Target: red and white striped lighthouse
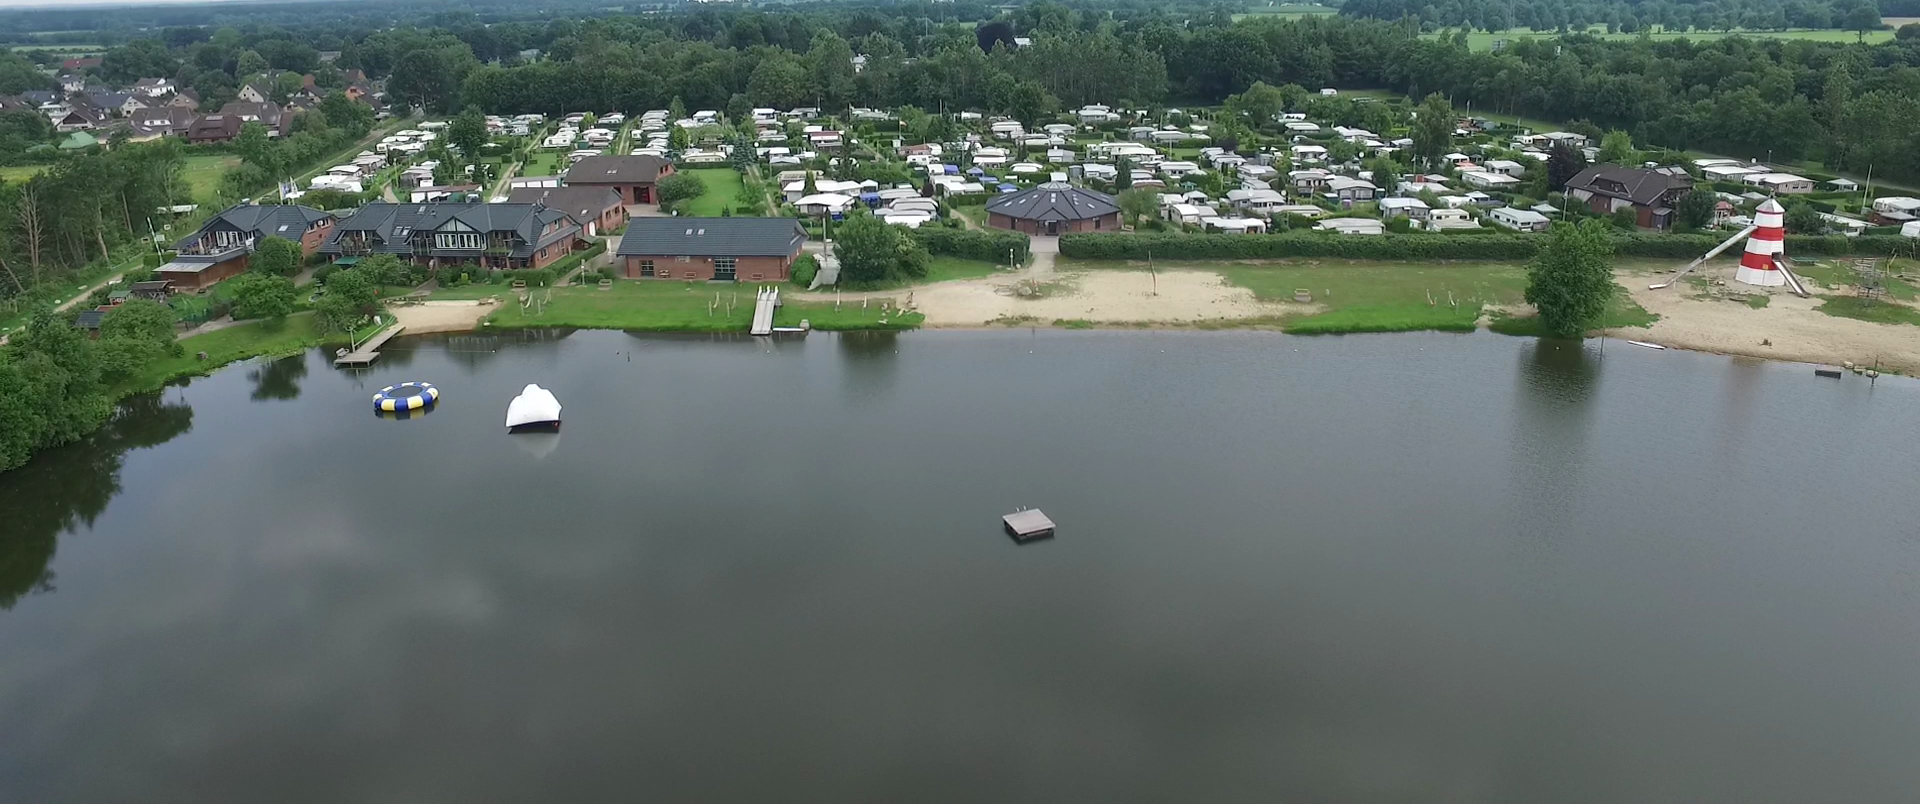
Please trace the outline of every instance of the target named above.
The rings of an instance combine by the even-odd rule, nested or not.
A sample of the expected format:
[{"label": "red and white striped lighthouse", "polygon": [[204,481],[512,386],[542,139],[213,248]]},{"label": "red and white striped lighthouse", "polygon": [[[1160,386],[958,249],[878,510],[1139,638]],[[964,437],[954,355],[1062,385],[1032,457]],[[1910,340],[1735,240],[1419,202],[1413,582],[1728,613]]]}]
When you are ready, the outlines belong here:
[{"label": "red and white striped lighthouse", "polygon": [[1784,209],[1775,199],[1769,198],[1758,207],[1755,217],[1755,228],[1745,244],[1745,250],[1735,277],[1738,282],[1758,286],[1781,286],[1787,283],[1785,275],[1775,264],[1775,258],[1784,256]]}]

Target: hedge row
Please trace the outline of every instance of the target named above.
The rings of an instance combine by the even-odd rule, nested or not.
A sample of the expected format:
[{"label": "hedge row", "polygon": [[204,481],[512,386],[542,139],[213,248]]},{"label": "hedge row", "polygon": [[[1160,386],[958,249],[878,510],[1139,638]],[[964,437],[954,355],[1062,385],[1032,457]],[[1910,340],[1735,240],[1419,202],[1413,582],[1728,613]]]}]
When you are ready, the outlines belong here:
[{"label": "hedge row", "polygon": [[915,239],[932,254],[953,256],[996,263],[1004,263],[1011,251],[1023,265],[1028,257],[1030,241],[1028,237],[1016,232],[1001,230],[970,230],[928,226],[911,230]]},{"label": "hedge row", "polygon": [[[1538,235],[1494,233],[1473,237],[1450,237],[1444,234],[1418,233],[1356,236],[1319,232],[1293,232],[1271,235],[1232,235],[1181,233],[1146,234],[1073,233],[1060,237],[1060,253],[1068,257],[1090,259],[1237,259],[1308,257],[1395,260],[1405,259],[1524,260],[1531,258],[1546,240]],[[1724,235],[1619,233],[1613,239],[1618,257],[1689,259],[1705,253],[1724,240]],[[1788,255],[1843,255],[1852,254],[1911,255],[1919,247],[1914,239],[1895,236],[1825,237],[1792,236],[1786,241]]]}]

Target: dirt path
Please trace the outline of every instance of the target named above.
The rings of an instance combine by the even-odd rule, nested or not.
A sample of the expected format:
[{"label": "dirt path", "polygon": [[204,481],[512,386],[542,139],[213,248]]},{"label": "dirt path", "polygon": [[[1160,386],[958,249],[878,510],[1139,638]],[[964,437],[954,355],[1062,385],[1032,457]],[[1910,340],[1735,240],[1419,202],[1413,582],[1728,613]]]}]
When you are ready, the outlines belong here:
[{"label": "dirt path", "polygon": [[[1876,363],[1903,373],[1920,373],[1920,327],[1901,324],[1882,324],[1837,317],[1816,311],[1823,300],[1796,296],[1781,289],[1773,293],[1767,307],[1758,309],[1733,301],[1697,298],[1698,292],[1683,284],[1660,290],[1647,289],[1651,277],[1642,273],[1622,273],[1618,279],[1637,303],[1662,317],[1651,326],[1609,330],[1609,334],[1683,349],[1812,363],[1837,364],[1847,361],[1872,365]],[[1701,269],[1706,276],[1730,281],[1733,265],[1716,265]]]},{"label": "dirt path", "polygon": [[[64,312],[87,300],[100,290],[121,280],[125,273],[140,261],[136,258],[116,266],[108,276],[88,286],[79,292],[73,297],[53,307],[55,313]],[[0,345],[4,345],[10,341],[10,335],[0,335]]]}]

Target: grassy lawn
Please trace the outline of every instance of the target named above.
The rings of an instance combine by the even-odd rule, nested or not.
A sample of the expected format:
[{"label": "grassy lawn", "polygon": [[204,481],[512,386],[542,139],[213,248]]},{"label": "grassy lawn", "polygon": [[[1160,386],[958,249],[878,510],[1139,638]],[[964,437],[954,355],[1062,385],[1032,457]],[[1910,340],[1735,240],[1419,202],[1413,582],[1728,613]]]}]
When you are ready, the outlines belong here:
[{"label": "grassy lawn", "polygon": [[[1796,272],[1811,285],[1831,290],[1844,286],[1851,287],[1858,279],[1850,260],[1829,260],[1797,264]],[[1905,280],[1882,274],[1887,295],[1891,298],[1903,301],[1920,301],[1920,289]],[[1901,260],[1893,260],[1882,265],[1883,273],[1902,269]],[[1903,261],[1910,265],[1912,261]]]},{"label": "grassy lawn", "polygon": [[1818,297],[1825,301],[1815,309],[1829,315],[1877,323],[1920,325],[1920,311],[1905,305],[1883,301],[1872,301],[1852,296],[1838,296],[1825,295]]},{"label": "grassy lawn", "polygon": [[195,200],[200,201],[212,199],[219,189],[221,180],[227,172],[241,163],[239,156],[225,155],[196,155],[186,157],[182,174]]},{"label": "grassy lawn", "polygon": [[24,165],[20,166],[10,166],[0,167],[0,179],[9,182],[19,182],[28,180],[42,172],[48,166],[42,165]]},{"label": "grassy lawn", "polygon": [[[1288,333],[1319,334],[1436,330],[1465,332],[1474,330],[1486,307],[1523,306],[1527,275],[1523,263],[1430,263],[1274,261],[1209,262],[1156,263],[1160,270],[1203,270],[1218,273],[1230,283],[1250,289],[1259,300],[1291,303],[1298,288],[1309,291],[1321,312],[1290,316],[1276,322]],[[1656,318],[1619,291],[1596,329],[1649,324]],[[1496,312],[1491,329],[1510,334],[1538,334],[1532,317],[1512,317]],[[1061,270],[1121,267],[1139,269],[1138,263],[1063,260]]]},{"label": "grassy lawn", "polygon": [[564,171],[565,152],[558,150],[541,150],[535,152],[523,166],[519,172],[521,176],[534,177],[556,175]]},{"label": "grassy lawn", "polygon": [[865,286],[846,284],[844,288],[851,291],[883,290],[989,276],[1001,270],[1000,266],[990,262],[942,255],[936,255],[930,261],[927,276],[908,283],[896,283]]},{"label": "grassy lawn", "polygon": [[[1782,31],[1709,31],[1675,32],[1654,31],[1646,35],[1655,41],[1685,39],[1701,41],[1735,36],[1758,38],[1853,43],[1857,38],[1855,32],[1829,29],[1816,30],[1798,29]],[[1551,39],[1560,35],[1552,31],[1538,32],[1522,29],[1515,29],[1496,34],[1479,31],[1467,34],[1469,49],[1477,51],[1490,50],[1495,41],[1503,39],[1511,41],[1524,38]],[[1610,40],[1634,40],[1642,34],[1614,33],[1609,35],[1603,27],[1590,31],[1597,37]],[[1894,32],[1889,30],[1867,32],[1864,41],[1870,45],[1892,40]],[[1428,38],[1438,37],[1438,32],[1422,35]]]},{"label": "grassy lawn", "polygon": [[743,186],[742,175],[730,168],[702,168],[683,171],[700,179],[705,187],[703,194],[685,204],[686,215],[701,217],[719,217],[724,209],[730,209],[738,205],[738,196]]},{"label": "grassy lawn", "polygon": [[[745,332],[749,326],[755,300],[755,286],[749,284],[697,283],[651,280],[623,280],[604,291],[596,287],[552,288],[550,301],[524,308],[509,294],[501,309],[486,320],[492,328],[572,327],[648,331],[713,332]],[[831,302],[805,303],[788,301],[776,312],[776,326],[796,326],[805,318],[817,329],[907,329],[919,325],[922,315],[888,315],[884,324],[880,305],[843,304],[837,312]],[[534,293],[535,300],[549,298],[545,289]],[[718,295],[719,307],[709,310]]]},{"label": "grassy lawn", "polygon": [[[141,374],[128,383],[128,390],[155,388],[174,378],[208,373],[227,364],[256,356],[282,356],[327,343],[329,339],[320,333],[313,313],[296,313],[279,322],[258,321],[184,339],[181,343],[185,350],[183,357],[166,359],[147,365]],[[204,351],[209,359],[199,361],[197,354]],[[344,343],[344,338],[334,335],[334,339]]]}]

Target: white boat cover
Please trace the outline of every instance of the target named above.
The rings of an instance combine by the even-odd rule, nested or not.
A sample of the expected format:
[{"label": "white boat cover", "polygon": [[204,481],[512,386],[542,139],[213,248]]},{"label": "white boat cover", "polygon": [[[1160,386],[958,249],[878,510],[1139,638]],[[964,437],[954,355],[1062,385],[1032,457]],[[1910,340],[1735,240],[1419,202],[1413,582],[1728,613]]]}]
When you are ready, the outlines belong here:
[{"label": "white boat cover", "polygon": [[534,384],[528,384],[521,393],[510,402],[506,417],[506,425],[509,429],[526,425],[556,423],[560,421],[561,406],[552,393]]}]

